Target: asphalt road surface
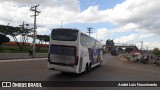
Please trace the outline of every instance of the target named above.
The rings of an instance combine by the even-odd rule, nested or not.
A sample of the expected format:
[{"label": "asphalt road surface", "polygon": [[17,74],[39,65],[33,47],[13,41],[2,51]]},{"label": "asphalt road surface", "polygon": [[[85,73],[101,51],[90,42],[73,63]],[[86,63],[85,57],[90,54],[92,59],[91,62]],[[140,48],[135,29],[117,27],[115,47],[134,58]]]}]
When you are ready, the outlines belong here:
[{"label": "asphalt road surface", "polygon": [[[0,81],[160,81],[160,67],[157,66],[153,64],[147,64],[135,63],[123,61],[120,60],[118,56],[105,55],[104,57],[104,61],[102,65],[102,66],[94,68],[91,72],[84,74],[77,75],[68,73],[62,73],[58,71],[48,70],[47,65],[47,61],[46,59],[30,60],[25,60],[11,61],[13,60],[7,61],[0,61]],[[40,88],[37,90],[42,90],[40,89],[47,90],[51,90],[49,89],[56,90],[64,90],[62,89],[69,90],[83,90],[81,89],[90,90],[128,90],[128,89],[132,90],[137,89],[142,90],[151,90],[149,89],[157,90],[159,89],[160,90],[160,88],[156,87],[155,88],[147,87],[144,88],[140,87],[95,87],[73,87],[71,88],[60,87],[56,88]],[[26,88],[17,88],[20,90],[24,89],[29,90]],[[0,90],[3,90],[3,88],[0,88]],[[32,89],[34,88],[30,88],[28,89]]]}]

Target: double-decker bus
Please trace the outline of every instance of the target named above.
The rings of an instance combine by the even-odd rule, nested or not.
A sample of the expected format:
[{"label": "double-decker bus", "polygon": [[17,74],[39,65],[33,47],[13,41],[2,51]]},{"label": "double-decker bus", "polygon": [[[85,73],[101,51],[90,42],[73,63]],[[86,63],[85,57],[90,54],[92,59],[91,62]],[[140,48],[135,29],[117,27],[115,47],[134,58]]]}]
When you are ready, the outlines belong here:
[{"label": "double-decker bus", "polygon": [[103,60],[102,53],[102,46],[100,42],[99,42],[95,39],[91,37],[86,34],[82,33],[81,31],[77,29],[61,28],[56,28],[58,29],[53,29],[51,33],[50,40],[48,56],[48,69],[51,70],[55,70],[65,72],[80,73],[85,72],[89,72],[92,68],[101,64]]}]

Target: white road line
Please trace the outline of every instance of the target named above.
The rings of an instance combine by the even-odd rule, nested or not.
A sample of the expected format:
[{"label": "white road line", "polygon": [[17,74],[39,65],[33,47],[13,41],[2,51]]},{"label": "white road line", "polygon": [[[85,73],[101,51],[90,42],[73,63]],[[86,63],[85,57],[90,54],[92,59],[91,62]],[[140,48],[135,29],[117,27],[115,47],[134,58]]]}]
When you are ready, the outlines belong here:
[{"label": "white road line", "polygon": [[24,61],[28,61],[41,60],[47,60],[47,58],[37,58],[35,59],[18,59],[6,60],[0,60],[0,62],[11,62]]},{"label": "white road line", "polygon": [[123,57],[120,55],[118,56],[121,61],[120,61],[123,65]]}]

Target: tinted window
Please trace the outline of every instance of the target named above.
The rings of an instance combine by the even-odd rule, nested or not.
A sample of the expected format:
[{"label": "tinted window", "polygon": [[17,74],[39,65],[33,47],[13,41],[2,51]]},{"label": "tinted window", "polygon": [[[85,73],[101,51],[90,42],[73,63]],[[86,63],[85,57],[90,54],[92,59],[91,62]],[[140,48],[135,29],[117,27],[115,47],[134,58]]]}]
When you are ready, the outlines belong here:
[{"label": "tinted window", "polygon": [[81,45],[84,46],[88,47],[95,46],[95,42],[96,42],[94,39],[82,33],[81,34]]},{"label": "tinted window", "polygon": [[76,47],[68,46],[52,45],[50,47],[50,53],[53,54],[60,55],[71,56],[75,56],[76,54]]},{"label": "tinted window", "polygon": [[51,38],[54,40],[67,41],[76,41],[77,40],[78,30],[68,29],[53,29],[52,31]]}]

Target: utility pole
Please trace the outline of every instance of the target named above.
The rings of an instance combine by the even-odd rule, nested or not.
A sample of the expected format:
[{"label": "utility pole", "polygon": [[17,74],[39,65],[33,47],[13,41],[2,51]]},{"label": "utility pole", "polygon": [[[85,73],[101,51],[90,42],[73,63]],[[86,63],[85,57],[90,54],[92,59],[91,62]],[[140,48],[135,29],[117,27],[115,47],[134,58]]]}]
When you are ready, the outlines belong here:
[{"label": "utility pole", "polygon": [[149,47],[147,47],[147,52],[149,52],[149,49],[148,51]]},{"label": "utility pole", "polygon": [[32,52],[32,58],[36,57],[35,56],[35,43],[36,31],[36,27],[37,29],[36,24],[36,16],[40,15],[38,14],[42,12],[38,11],[37,12],[37,7],[40,5],[34,5],[36,6],[31,6],[30,11],[33,11],[34,13],[35,14],[30,16],[33,17],[34,17],[34,26],[33,35],[33,39]]},{"label": "utility pole", "polygon": [[142,54],[143,45],[143,41],[139,41],[141,42],[141,52]]},{"label": "utility pole", "polygon": [[90,37],[90,33],[94,33],[90,30],[92,29],[94,29],[90,27],[86,29],[88,29],[88,30],[87,34],[88,32]]},{"label": "utility pole", "polygon": [[62,20],[61,23],[61,27],[62,29],[63,22]]},{"label": "utility pole", "polygon": [[[24,20],[22,25],[19,25],[20,29],[21,27],[21,33],[24,28]],[[20,36],[20,42],[24,42],[22,40],[22,33]]]}]

